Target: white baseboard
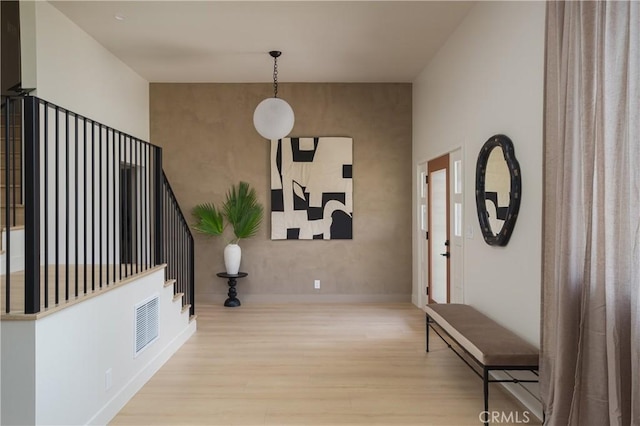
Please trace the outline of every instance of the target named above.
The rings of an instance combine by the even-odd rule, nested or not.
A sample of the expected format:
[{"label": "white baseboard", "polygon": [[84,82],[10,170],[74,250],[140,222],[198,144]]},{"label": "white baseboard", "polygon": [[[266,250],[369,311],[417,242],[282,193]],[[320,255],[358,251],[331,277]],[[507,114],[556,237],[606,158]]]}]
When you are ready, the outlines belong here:
[{"label": "white baseboard", "polygon": [[417,307],[422,309],[423,308],[419,306],[418,299],[413,293],[411,296],[411,303]]},{"label": "white baseboard", "polygon": [[[238,297],[242,304],[251,303],[333,303],[409,303],[411,300],[411,294],[375,294],[373,295],[359,294],[346,295],[342,294],[249,294],[243,295],[240,291]],[[210,293],[197,295],[197,300],[215,304],[223,304],[227,297],[227,294],[212,294]]]},{"label": "white baseboard", "polygon": [[87,424],[96,425],[104,425],[109,423],[127,403],[144,385],[171,357],[191,336],[196,331],[197,325],[197,320],[189,322],[187,327],[181,332],[155,357],[150,361],[148,365],[144,368],[136,375],[101,409],[91,418]]},{"label": "white baseboard", "polygon": [[[543,416],[543,407],[540,399],[533,394],[539,389],[539,385],[536,383],[500,383],[505,389],[509,393],[523,405],[522,406],[541,421]],[[490,374],[496,379],[509,379],[512,377],[501,371],[494,371]],[[531,372],[519,372],[520,374],[517,378],[528,378],[531,376],[535,377]],[[532,391],[529,391],[525,386],[536,388]],[[489,408],[491,411],[491,404],[489,401]],[[523,376],[525,373],[527,377]]]}]

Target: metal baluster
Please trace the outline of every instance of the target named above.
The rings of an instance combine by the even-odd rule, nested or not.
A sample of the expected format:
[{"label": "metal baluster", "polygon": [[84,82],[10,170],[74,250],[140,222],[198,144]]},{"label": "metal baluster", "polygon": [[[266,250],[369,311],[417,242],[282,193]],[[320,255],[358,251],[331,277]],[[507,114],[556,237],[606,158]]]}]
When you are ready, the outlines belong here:
[{"label": "metal baluster", "polygon": [[[106,255],[106,285],[108,286],[110,282],[109,279],[109,274],[110,270],[109,265],[110,256],[109,247],[109,209],[107,208],[105,209],[106,215],[106,228],[105,232],[106,240],[106,249],[105,247]],[[106,187],[105,192],[106,197],[108,206],[109,194],[109,168],[109,138],[110,128],[105,128],[106,136],[106,144],[105,149],[106,153],[105,172],[106,173],[105,182]]]},{"label": "metal baluster", "polygon": [[129,239],[130,221],[129,211],[130,207],[129,202],[129,191],[130,187],[129,182],[129,173],[130,161],[127,155],[127,137],[125,137],[124,155],[125,153],[124,180],[124,195],[123,202],[124,200],[123,216],[125,221],[124,236],[126,237],[123,242],[125,243],[125,258],[126,262],[124,266],[125,277],[128,277],[129,273],[129,268],[128,266],[131,260],[130,257],[130,243]]},{"label": "metal baluster", "polygon": [[141,260],[142,264],[142,271],[147,269],[146,255],[147,251],[147,241],[148,233],[146,232],[147,220],[146,200],[148,192],[147,189],[147,157],[148,147],[146,143],[143,146],[143,152],[141,156],[141,168],[142,190],[143,192],[141,200],[142,200],[142,207],[141,220],[142,224],[141,228],[142,236],[142,256]]},{"label": "metal baluster", "polygon": [[163,251],[164,240],[163,231],[163,185],[162,162],[162,152],[161,148],[157,147],[155,148],[154,181],[155,189],[156,193],[154,198],[156,203],[155,208],[155,222],[155,264],[159,265],[164,262]]},{"label": "metal baluster", "polygon": [[124,223],[124,219],[121,214],[124,194],[122,180],[122,163],[123,165],[122,153],[123,139],[122,134],[119,134],[118,153],[118,182],[119,200],[118,204],[120,216],[119,225],[119,257],[118,262],[119,276],[119,280],[122,280],[122,261],[124,250],[122,238],[122,233],[125,225]]},{"label": "metal baluster", "polygon": [[99,231],[98,235],[99,245],[99,254],[98,258],[99,264],[99,273],[98,277],[99,281],[99,287],[102,288],[103,274],[102,276],[103,260],[103,244],[102,237],[103,239],[102,224],[102,213],[103,209],[102,204],[102,152],[103,148],[102,144],[103,126],[100,124],[98,128],[99,130],[99,141],[98,164],[98,201],[99,205],[98,209],[99,215]]},{"label": "metal baluster", "polygon": [[91,267],[91,287],[92,291],[95,291],[95,254],[96,250],[95,237],[95,166],[95,130],[96,124],[93,120],[91,123],[91,195],[91,218],[92,216],[91,225],[91,260],[92,258]]},{"label": "metal baluster", "polygon": [[64,111],[65,129],[65,207],[65,300],[69,301],[69,229],[70,223],[69,190],[69,182],[70,178],[69,165],[69,115],[67,111]]},{"label": "metal baluster", "polygon": [[78,251],[79,243],[79,205],[78,207],[79,199],[78,191],[79,181],[79,167],[78,163],[79,149],[79,144],[78,137],[79,139],[78,126],[78,115],[74,113],[75,123],[74,129],[75,133],[75,150],[74,154],[75,168],[74,176],[75,186],[75,213],[74,217],[75,225],[75,244],[74,248],[75,256],[75,296],[78,297],[79,293],[79,255]]},{"label": "metal baluster", "polygon": [[[112,200],[113,210],[113,251],[112,255],[113,263],[113,281],[116,282],[118,277],[116,276],[117,270],[117,238],[117,198],[118,189],[117,185],[118,163],[116,159],[116,134],[115,130],[113,134],[112,147],[113,169],[113,196]],[[120,133],[121,132],[117,132],[119,138]]]},{"label": "metal baluster", "polygon": [[59,304],[59,263],[60,265],[59,256],[59,202],[59,129],[59,107],[55,106],[55,181],[55,273],[54,277],[55,283],[55,305]]},{"label": "metal baluster", "polygon": [[139,256],[140,240],[139,232],[140,228],[138,213],[139,207],[139,184],[140,179],[138,171],[139,171],[139,161],[138,154],[140,142],[137,138],[136,143],[134,150],[135,162],[134,160],[135,168],[133,169],[134,177],[134,218],[135,240],[134,250],[135,256],[136,273],[139,273],[139,266],[140,260]]},{"label": "metal baluster", "polygon": [[129,229],[131,233],[131,239],[129,247],[129,274],[132,275],[133,273],[134,249],[134,245],[133,230],[135,225],[133,221],[133,217],[132,210],[130,210],[134,208],[134,192],[133,188],[134,182],[133,166],[134,168],[133,157],[133,141],[131,137],[129,140],[129,175],[128,173],[129,181],[129,188],[130,194],[128,215],[129,219]]},{"label": "metal baluster", "polygon": [[190,311],[190,316],[195,315],[195,268],[194,257],[195,253],[193,236],[189,232],[189,263],[190,275],[189,280],[190,302],[191,306]]},{"label": "metal baluster", "polygon": [[85,117],[83,120],[83,155],[84,159],[83,164],[83,201],[84,199],[83,207],[84,211],[83,215],[84,227],[83,233],[84,245],[84,259],[83,257],[84,265],[84,293],[87,294],[87,270],[88,272],[87,263],[87,247],[88,243],[87,232],[87,149],[88,145],[87,138],[87,120]]},{"label": "metal baluster", "polygon": [[[184,274],[186,267],[185,269],[184,261],[186,250],[185,240],[184,225],[182,222],[180,215],[179,214],[180,234],[180,245],[182,249],[180,252],[180,274],[182,283],[183,291],[185,295],[183,299],[183,305],[186,304],[188,293],[186,289],[186,284],[187,282]],[[177,207],[177,201],[176,204]]]},{"label": "metal baluster", "polygon": [[49,106],[47,102],[43,103],[44,126],[44,130],[43,134],[44,138],[44,207],[43,211],[44,215],[44,307],[48,309],[49,303],[49,275],[48,271],[49,257],[49,219],[48,215],[49,209],[48,193],[49,163],[48,157],[49,143],[48,144],[49,136]]},{"label": "metal baluster", "polygon": [[25,156],[24,160],[25,170],[25,227],[24,231],[25,241],[25,253],[30,254],[25,259],[25,284],[24,293],[25,297],[24,310],[26,314],[36,313],[40,311],[40,203],[40,164],[38,104],[36,98],[26,97],[24,101],[24,112],[27,125],[25,129]]}]

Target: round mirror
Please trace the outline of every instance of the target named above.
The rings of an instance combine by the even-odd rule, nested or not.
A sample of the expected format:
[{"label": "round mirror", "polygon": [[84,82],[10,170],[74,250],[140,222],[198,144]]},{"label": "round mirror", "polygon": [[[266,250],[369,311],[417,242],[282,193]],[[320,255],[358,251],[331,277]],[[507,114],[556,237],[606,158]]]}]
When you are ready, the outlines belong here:
[{"label": "round mirror", "polygon": [[503,246],[507,244],[514,228],[519,208],[521,196],[521,181],[520,168],[515,155],[512,141],[506,135],[494,135],[483,146],[478,157],[476,172],[476,197],[477,211],[481,229],[485,240],[488,244]]}]

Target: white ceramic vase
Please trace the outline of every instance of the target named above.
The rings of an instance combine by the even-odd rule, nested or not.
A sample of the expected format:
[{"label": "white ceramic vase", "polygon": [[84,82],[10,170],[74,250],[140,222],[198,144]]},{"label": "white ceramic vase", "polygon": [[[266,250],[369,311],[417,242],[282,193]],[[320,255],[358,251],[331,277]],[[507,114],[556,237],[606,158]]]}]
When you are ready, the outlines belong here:
[{"label": "white ceramic vase", "polygon": [[240,266],[241,260],[241,247],[237,244],[229,243],[224,250],[224,261],[227,274],[238,274]]}]

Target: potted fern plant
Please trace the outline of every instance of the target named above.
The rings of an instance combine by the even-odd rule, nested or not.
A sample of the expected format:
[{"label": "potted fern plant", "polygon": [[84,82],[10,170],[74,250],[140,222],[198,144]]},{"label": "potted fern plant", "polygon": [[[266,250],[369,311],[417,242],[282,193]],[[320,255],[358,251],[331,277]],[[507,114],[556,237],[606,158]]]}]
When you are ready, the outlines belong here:
[{"label": "potted fern plant", "polygon": [[258,201],[255,190],[246,182],[241,182],[237,185],[233,185],[227,193],[224,202],[219,209],[214,203],[206,203],[195,206],[192,211],[193,216],[199,221],[193,227],[198,232],[212,236],[221,236],[228,224],[232,226],[234,236],[229,241],[224,250],[225,269],[228,274],[238,274],[241,260],[241,251],[239,241],[256,235],[262,222],[264,212],[263,207]]}]

